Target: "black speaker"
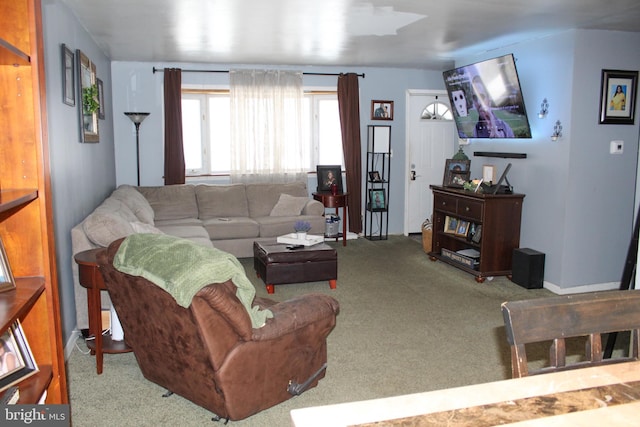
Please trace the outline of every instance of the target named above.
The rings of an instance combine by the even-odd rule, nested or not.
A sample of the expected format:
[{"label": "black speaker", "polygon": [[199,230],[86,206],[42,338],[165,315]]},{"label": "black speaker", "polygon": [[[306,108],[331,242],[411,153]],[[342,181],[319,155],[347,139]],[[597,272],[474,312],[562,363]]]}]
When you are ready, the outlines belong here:
[{"label": "black speaker", "polygon": [[529,248],[519,248],[513,250],[512,265],[512,281],[521,286],[528,289],[537,289],[543,287],[544,270],[545,258],[545,254]]}]

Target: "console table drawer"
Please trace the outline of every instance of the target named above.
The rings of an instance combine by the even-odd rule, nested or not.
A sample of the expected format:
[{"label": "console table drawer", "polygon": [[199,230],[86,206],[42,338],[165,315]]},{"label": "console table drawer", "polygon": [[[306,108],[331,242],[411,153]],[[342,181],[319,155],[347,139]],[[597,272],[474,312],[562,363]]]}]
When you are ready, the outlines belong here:
[{"label": "console table drawer", "polygon": [[445,195],[436,194],[434,198],[434,208],[442,211],[454,214],[458,213],[457,212],[456,208],[457,206],[457,198]]},{"label": "console table drawer", "polygon": [[464,217],[468,219],[472,219],[481,222],[482,220],[482,210],[483,204],[480,202],[469,200],[463,199],[459,199],[458,202],[457,214]]}]

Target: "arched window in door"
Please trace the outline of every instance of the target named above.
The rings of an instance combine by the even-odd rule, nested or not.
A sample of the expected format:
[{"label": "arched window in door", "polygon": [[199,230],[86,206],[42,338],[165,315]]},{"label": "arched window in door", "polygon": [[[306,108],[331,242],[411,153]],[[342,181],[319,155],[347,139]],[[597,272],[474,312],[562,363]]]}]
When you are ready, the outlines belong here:
[{"label": "arched window in door", "polygon": [[449,121],[453,120],[453,115],[448,105],[442,102],[436,100],[436,101],[427,105],[422,112],[421,119],[426,120],[440,120]]}]

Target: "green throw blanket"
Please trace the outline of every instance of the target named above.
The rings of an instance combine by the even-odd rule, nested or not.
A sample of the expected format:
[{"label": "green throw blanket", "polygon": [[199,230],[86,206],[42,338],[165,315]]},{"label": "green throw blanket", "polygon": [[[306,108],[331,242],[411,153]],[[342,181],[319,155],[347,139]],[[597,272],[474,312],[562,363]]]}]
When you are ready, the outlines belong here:
[{"label": "green throw blanket", "polygon": [[143,277],[168,292],[180,306],[188,308],[194,295],[202,288],[208,284],[224,282],[231,279],[237,288],[237,296],[249,314],[254,329],[264,326],[267,318],[274,317],[270,310],[260,310],[258,306],[251,307],[256,292],[254,287],[246,276],[244,269],[235,256],[217,249],[202,246],[188,240],[163,234],[152,234],[142,233],[128,236],[122,243],[114,258],[113,266],[120,272]]}]

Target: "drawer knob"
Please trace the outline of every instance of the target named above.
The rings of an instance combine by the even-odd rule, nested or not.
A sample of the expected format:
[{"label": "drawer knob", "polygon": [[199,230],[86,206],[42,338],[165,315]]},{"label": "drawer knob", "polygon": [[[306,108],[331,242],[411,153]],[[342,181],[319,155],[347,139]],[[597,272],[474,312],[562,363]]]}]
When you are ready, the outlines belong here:
[{"label": "drawer knob", "polygon": [[465,209],[466,213],[467,212],[470,210],[469,206],[466,206]]}]

